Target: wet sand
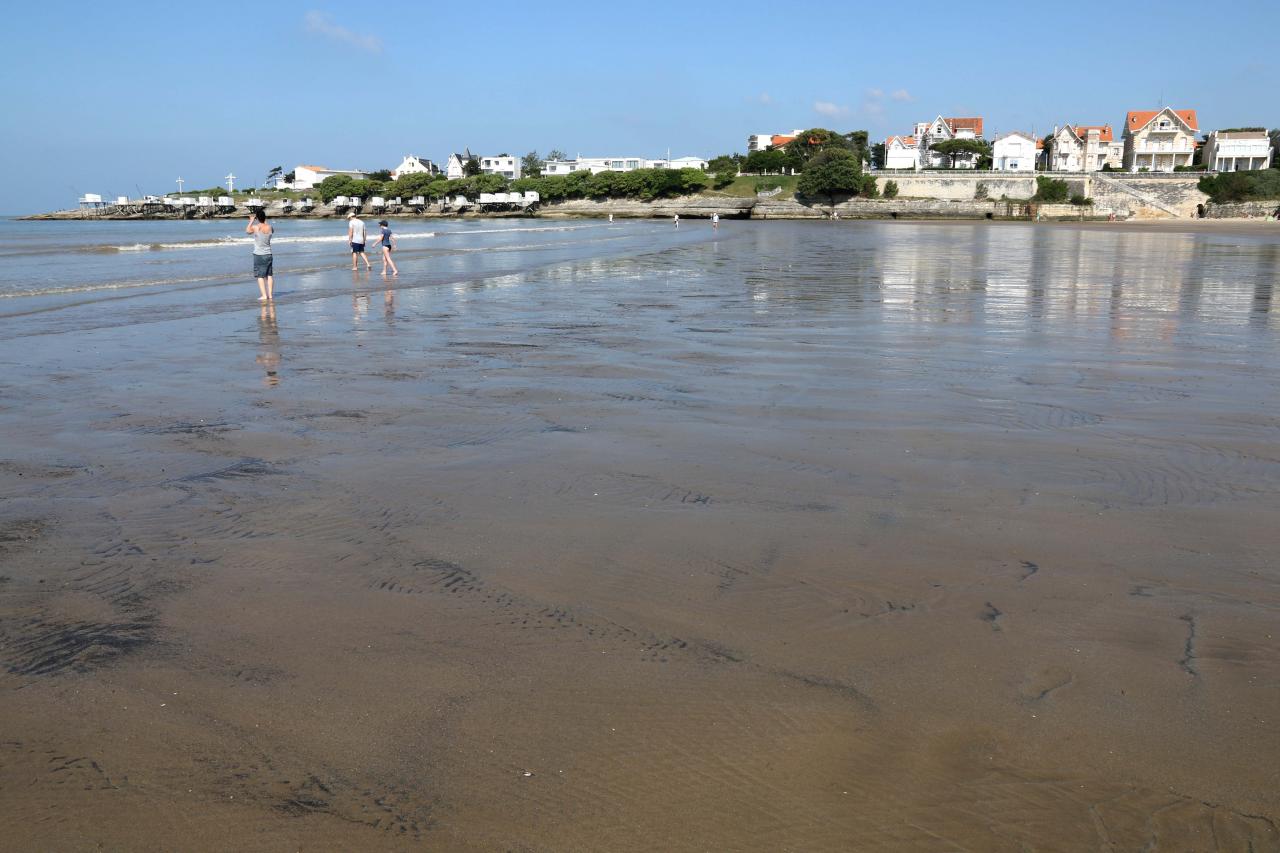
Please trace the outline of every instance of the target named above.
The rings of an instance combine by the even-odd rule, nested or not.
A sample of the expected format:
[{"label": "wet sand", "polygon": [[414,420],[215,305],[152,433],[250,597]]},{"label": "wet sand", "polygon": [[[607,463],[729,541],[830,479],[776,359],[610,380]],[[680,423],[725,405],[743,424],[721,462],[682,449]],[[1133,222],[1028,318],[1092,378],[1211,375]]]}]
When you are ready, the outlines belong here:
[{"label": "wet sand", "polygon": [[188,314],[113,307],[114,324],[6,321],[0,380],[0,836],[10,850],[1280,850],[1280,372],[1280,311],[1271,303],[1280,261],[1276,235],[1021,225],[727,223],[711,238],[440,283],[408,262],[396,287],[337,272],[321,294],[287,293],[275,309],[240,308]]}]

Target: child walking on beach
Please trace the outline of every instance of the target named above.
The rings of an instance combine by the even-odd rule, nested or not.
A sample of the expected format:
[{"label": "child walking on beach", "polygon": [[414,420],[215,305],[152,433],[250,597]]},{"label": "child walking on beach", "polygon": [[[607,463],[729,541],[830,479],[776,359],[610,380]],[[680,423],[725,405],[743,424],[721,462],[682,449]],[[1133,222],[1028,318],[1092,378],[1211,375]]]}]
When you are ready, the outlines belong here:
[{"label": "child walking on beach", "polygon": [[389,265],[393,276],[398,276],[398,270],[392,258],[392,253],[396,246],[396,242],[387,220],[380,220],[379,224],[381,232],[381,248],[383,264],[382,274],[385,278]]},{"label": "child walking on beach", "polygon": [[252,235],[254,242],[253,254],[254,264],[254,272],[260,292],[259,302],[270,302],[273,298],[273,258],[271,244],[273,228],[266,220],[265,210],[258,209],[250,217],[245,233]]}]

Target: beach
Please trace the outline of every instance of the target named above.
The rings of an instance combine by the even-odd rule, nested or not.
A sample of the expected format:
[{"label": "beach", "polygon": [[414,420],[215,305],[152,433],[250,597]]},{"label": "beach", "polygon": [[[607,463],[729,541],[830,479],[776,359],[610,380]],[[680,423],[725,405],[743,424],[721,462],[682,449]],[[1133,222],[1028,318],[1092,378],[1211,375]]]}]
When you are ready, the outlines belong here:
[{"label": "beach", "polygon": [[0,429],[0,835],[12,849],[105,850],[1280,850],[1280,372],[1280,229],[1248,224],[781,222],[547,222],[516,220],[400,223],[399,278],[350,272],[337,222],[287,223],[276,236],[276,304],[257,305],[248,248],[226,222],[8,223],[0,235]]}]

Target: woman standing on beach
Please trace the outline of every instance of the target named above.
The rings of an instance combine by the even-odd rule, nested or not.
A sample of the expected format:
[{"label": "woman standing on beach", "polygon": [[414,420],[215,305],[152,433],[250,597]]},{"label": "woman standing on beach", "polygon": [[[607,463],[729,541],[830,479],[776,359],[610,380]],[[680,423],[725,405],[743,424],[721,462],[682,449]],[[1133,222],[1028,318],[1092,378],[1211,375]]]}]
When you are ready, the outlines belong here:
[{"label": "woman standing on beach", "polygon": [[381,247],[383,264],[382,275],[386,276],[389,265],[393,276],[398,276],[398,270],[392,258],[392,253],[396,246],[396,241],[386,219],[379,221],[381,233]]},{"label": "woman standing on beach", "polygon": [[265,211],[257,208],[250,218],[245,233],[252,235],[254,242],[253,254],[254,264],[254,272],[260,292],[259,302],[273,301],[273,259],[271,243],[274,228],[267,223]]}]

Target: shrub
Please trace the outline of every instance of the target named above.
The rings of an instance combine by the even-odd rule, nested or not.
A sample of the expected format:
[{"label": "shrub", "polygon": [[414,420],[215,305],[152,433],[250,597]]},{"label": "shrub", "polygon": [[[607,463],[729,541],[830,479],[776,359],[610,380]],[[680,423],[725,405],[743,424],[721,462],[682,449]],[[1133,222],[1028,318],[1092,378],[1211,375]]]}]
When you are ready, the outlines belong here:
[{"label": "shrub", "polygon": [[1061,203],[1067,201],[1068,195],[1068,187],[1064,180],[1050,178],[1042,176],[1036,176],[1037,190],[1032,200],[1048,203]]},{"label": "shrub", "polygon": [[1241,172],[1227,172],[1212,176],[1207,175],[1201,178],[1198,184],[1199,189],[1208,195],[1216,203],[1242,201],[1254,199],[1269,199],[1280,198],[1280,171],[1270,169],[1261,171]]},{"label": "shrub", "polygon": [[899,191],[898,183],[892,180],[886,182],[883,192],[883,196],[887,199],[897,198]]},{"label": "shrub", "polygon": [[879,194],[876,177],[867,173],[862,176],[862,183],[859,194],[866,198],[876,198]]},{"label": "shrub", "polygon": [[975,194],[974,196],[975,200],[986,200],[989,196],[989,191],[986,183],[978,182],[975,188]]},{"label": "shrub", "polygon": [[1089,206],[1093,204],[1093,200],[1084,196],[1082,193],[1074,193],[1070,199],[1070,204],[1078,206]]}]

